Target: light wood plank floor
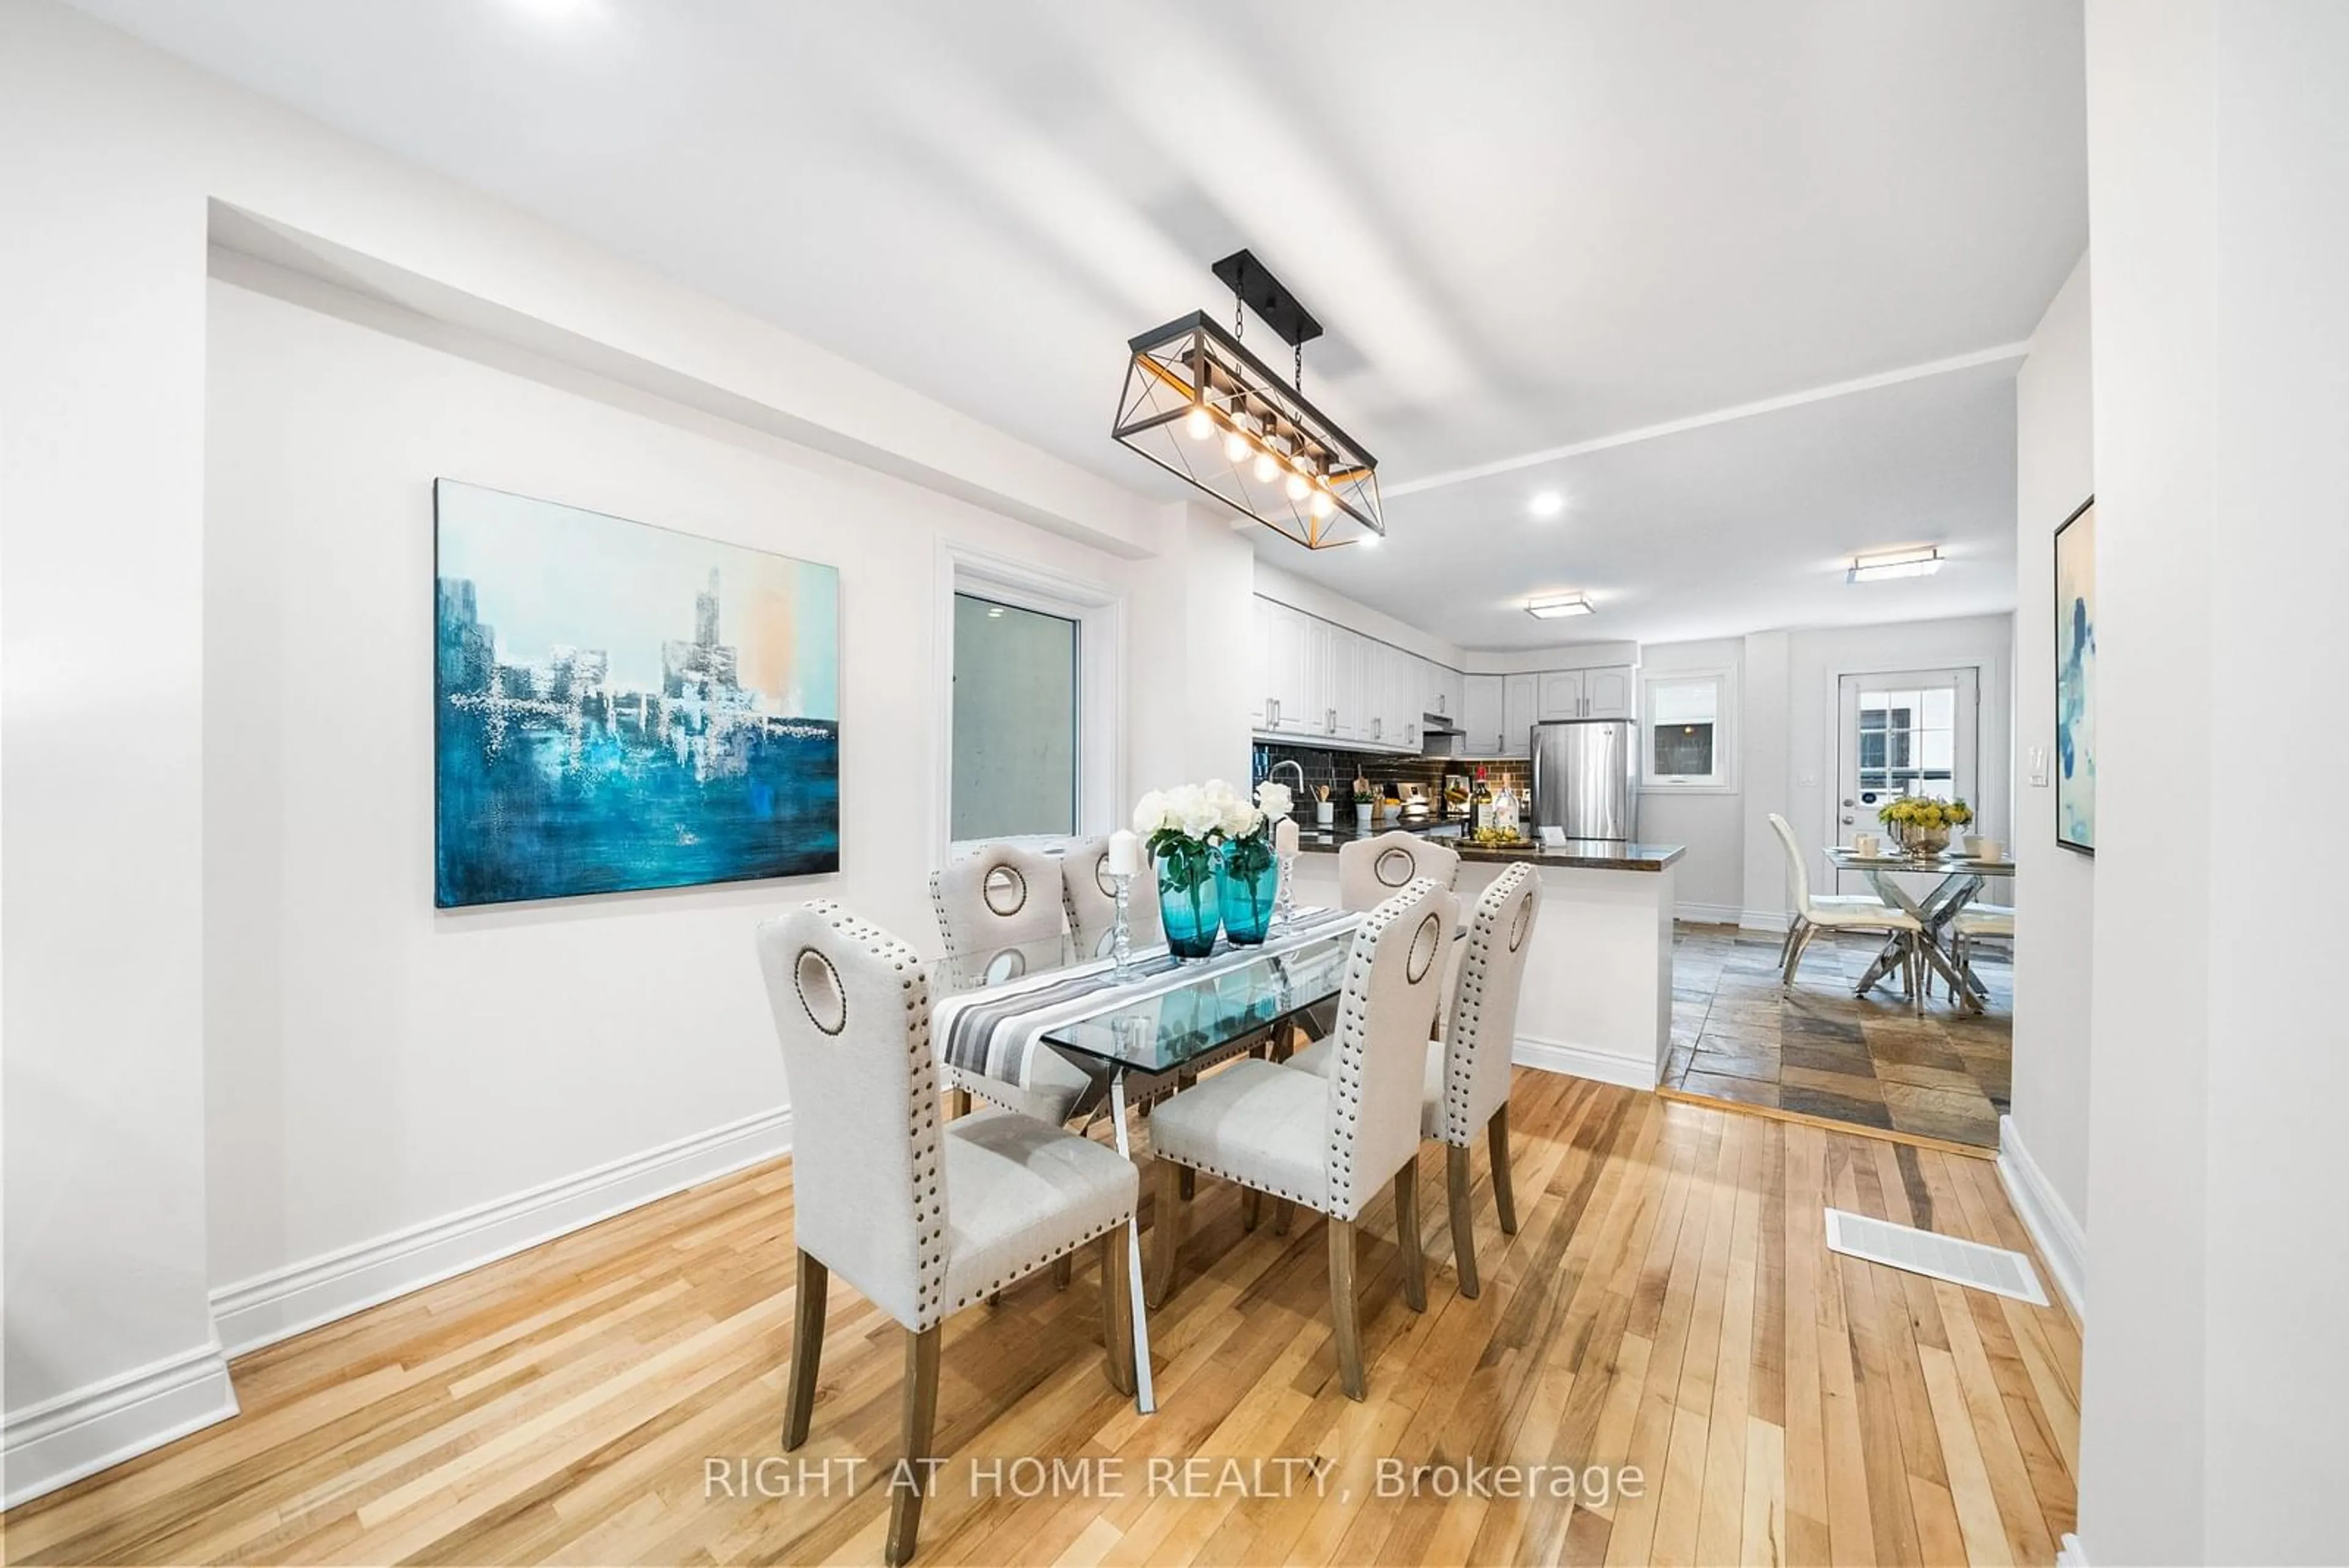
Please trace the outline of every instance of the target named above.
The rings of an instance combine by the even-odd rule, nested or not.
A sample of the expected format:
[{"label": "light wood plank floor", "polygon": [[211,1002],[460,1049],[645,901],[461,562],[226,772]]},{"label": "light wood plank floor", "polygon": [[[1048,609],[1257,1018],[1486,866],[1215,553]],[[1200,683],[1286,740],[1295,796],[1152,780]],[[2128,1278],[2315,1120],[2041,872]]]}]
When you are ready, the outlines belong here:
[{"label": "light wood plank floor", "polygon": [[[1988,1163],[1523,1071],[1513,1100],[1520,1234],[1499,1235],[1478,1156],[1481,1300],[1454,1292],[1435,1145],[1420,1173],[1433,1278],[1424,1316],[1401,1302],[1391,1206],[1371,1209],[1361,1262],[1371,1399],[1355,1405],[1336,1388],[1319,1222],[1244,1235],[1233,1189],[1202,1178],[1181,1292],[1153,1318],[1162,1412],[1142,1418],[1102,1378],[1091,1262],[1065,1293],[1040,1276],[947,1325],[938,1426],[947,1466],[923,1519],[922,1563],[2044,1563],[2073,1523],[2079,1340],[2067,1316],[1827,1254],[1821,1232],[1825,1203],[2013,1247],[2028,1246]],[[710,1496],[705,1465],[777,1455],[792,1311],[792,1188],[787,1160],[712,1183],[239,1360],[241,1416],[0,1520],[9,1562],[499,1563],[878,1562],[887,1501],[869,1466],[855,1496]],[[808,1459],[894,1459],[901,1350],[896,1329],[838,1280]],[[1376,1495],[1379,1459],[1639,1468],[1640,1494],[1516,1497]],[[1192,1497],[1153,1493],[1150,1459],[1326,1459],[1327,1482],[1217,1493],[1218,1464]],[[1020,1499],[973,1478],[969,1459],[1122,1460],[1116,1489]]]}]

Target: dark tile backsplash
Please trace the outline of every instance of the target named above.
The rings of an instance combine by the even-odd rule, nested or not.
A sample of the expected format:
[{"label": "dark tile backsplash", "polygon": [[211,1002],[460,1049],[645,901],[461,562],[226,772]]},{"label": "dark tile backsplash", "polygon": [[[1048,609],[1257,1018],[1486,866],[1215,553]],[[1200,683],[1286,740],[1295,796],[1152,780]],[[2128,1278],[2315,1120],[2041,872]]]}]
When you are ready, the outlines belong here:
[{"label": "dark tile backsplash", "polygon": [[[1313,785],[1330,784],[1332,797],[1342,807],[1350,804],[1350,783],[1359,773],[1382,792],[1398,785],[1417,784],[1433,799],[1440,798],[1444,775],[1460,774],[1473,780],[1478,766],[1485,769],[1488,784],[1496,790],[1506,784],[1529,802],[1529,764],[1523,761],[1466,761],[1337,751],[1258,742],[1253,748],[1251,785],[1265,779],[1274,764],[1294,759],[1303,769],[1308,788],[1297,815],[1309,821]],[[1281,782],[1293,784],[1293,774],[1284,768]]]}]

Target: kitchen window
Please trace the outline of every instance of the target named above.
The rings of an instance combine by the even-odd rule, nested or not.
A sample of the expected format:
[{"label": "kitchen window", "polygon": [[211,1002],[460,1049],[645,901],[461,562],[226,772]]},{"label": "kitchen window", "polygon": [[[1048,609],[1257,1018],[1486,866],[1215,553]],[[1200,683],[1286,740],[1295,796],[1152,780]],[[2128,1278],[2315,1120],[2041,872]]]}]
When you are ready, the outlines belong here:
[{"label": "kitchen window", "polygon": [[1645,680],[1646,742],[1642,789],[1650,792],[1729,793],[1733,788],[1733,726],[1730,711],[1731,675],[1726,670],[1650,676]]}]

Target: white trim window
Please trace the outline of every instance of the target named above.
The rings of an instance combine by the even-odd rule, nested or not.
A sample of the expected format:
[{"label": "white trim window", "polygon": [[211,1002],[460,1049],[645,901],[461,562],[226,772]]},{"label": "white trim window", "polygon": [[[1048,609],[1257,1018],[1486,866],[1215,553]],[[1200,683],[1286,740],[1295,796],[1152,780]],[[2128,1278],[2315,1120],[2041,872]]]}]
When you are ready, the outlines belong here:
[{"label": "white trim window", "polygon": [[1642,791],[1725,794],[1734,790],[1735,726],[1732,698],[1733,685],[1730,670],[1704,670],[1648,675],[1642,680],[1644,718]]},{"label": "white trim window", "polygon": [[[1118,697],[1123,683],[1123,594],[1108,585],[1071,577],[941,541],[936,636],[938,737],[934,816],[942,863],[973,843],[1009,836],[1059,842],[1069,833],[1103,834],[1123,822],[1123,719]],[[978,615],[999,606],[1006,622],[1025,616],[1039,624],[1050,618],[1068,626],[1073,666],[1062,673],[1073,678],[1073,738],[1067,732],[1068,711],[1061,709],[1051,736],[1033,735],[1038,750],[1060,752],[1073,741],[1073,775],[1051,789],[1050,829],[1038,834],[1017,832],[1018,824],[996,816],[975,837],[959,837],[956,832],[957,761],[970,764],[981,753],[957,743],[957,608],[979,600]],[[1056,773],[1068,764],[1064,754],[1051,765]],[[1058,827],[1073,807],[1071,828]],[[967,702],[961,705],[967,722],[974,711]]]}]

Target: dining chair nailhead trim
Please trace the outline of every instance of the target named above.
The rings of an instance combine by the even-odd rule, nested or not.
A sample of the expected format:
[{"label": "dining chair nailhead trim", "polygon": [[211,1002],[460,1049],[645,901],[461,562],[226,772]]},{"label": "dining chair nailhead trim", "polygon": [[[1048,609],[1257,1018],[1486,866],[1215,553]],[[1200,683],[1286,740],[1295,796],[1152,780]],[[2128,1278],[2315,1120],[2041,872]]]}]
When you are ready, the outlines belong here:
[{"label": "dining chair nailhead trim", "polygon": [[[1475,1118],[1472,1094],[1484,1027],[1484,1007],[1493,950],[1505,909],[1510,916],[1509,950],[1517,950],[1530,927],[1535,905],[1535,873],[1530,866],[1519,862],[1505,868],[1479,899],[1472,922],[1459,980],[1460,996],[1454,1031],[1447,1042],[1443,1142],[1468,1148],[1481,1130]],[[1502,1042],[1496,1047],[1506,1051],[1512,1043]]]}]

